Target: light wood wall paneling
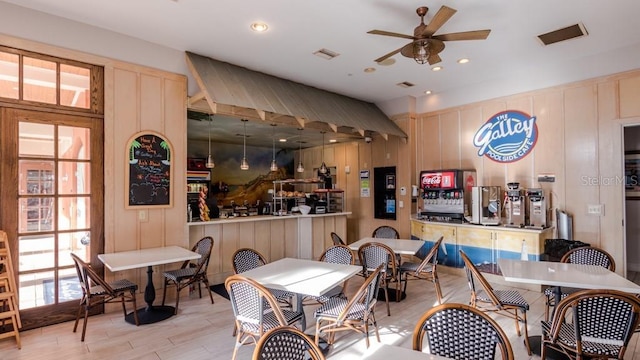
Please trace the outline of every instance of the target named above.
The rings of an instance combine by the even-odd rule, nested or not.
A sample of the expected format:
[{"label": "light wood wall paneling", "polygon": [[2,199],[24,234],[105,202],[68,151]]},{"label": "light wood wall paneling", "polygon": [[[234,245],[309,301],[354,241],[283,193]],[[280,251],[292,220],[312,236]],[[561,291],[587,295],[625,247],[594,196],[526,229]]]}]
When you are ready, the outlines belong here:
[{"label": "light wood wall paneling", "polygon": [[255,228],[255,222],[249,222],[247,223],[239,223],[237,224],[239,236],[238,241],[238,248],[255,248],[257,242]]},{"label": "light wood wall paneling", "polygon": [[[483,165],[481,172],[478,172],[478,185],[489,186],[505,184],[506,169],[505,165],[492,160],[484,156],[482,158]],[[487,103],[482,106],[482,119],[479,124],[477,124],[476,130],[489,119],[498,113],[506,110],[506,102],[502,101],[493,101]],[[473,138],[465,140],[473,142]]]},{"label": "light wood wall paneling", "polygon": [[[232,257],[236,250],[240,248],[239,233],[238,224],[223,224],[222,227],[221,237],[222,257],[223,261],[222,272],[233,272]],[[264,257],[269,256],[268,253],[263,253]]]},{"label": "light wood wall paneling", "polygon": [[640,116],[640,100],[640,76],[631,76],[627,78],[620,79],[619,83],[620,91],[620,117],[623,118],[635,117]]},{"label": "light wood wall paneling", "polygon": [[252,247],[266,257],[270,257],[271,249],[272,228],[275,222],[281,222],[281,220],[277,221],[267,221],[255,222],[256,231],[255,233],[256,238]]},{"label": "light wood wall paneling", "polygon": [[[506,185],[508,182],[515,181],[519,182],[523,185],[532,183],[534,176],[534,162],[535,154],[531,151],[527,156],[517,161],[512,162],[505,165],[506,171],[505,178],[505,182],[501,183],[491,184],[492,185],[500,185],[503,191],[507,189]],[[535,117],[533,110],[532,99],[529,95],[525,97],[521,97],[507,102],[507,108],[510,110],[518,110]]]},{"label": "light wood wall paneling", "polygon": [[345,143],[345,166],[349,166],[351,172],[346,175],[346,182],[343,204],[343,211],[351,212],[352,214],[348,216],[349,220],[345,224],[346,233],[339,234],[344,241],[348,243],[356,241],[360,237],[358,232],[359,226],[357,220],[361,215],[361,207],[357,205],[360,201],[359,159],[360,149],[361,148],[358,142]]},{"label": "light wood wall paneling", "polygon": [[268,256],[268,261],[271,262],[279,259],[284,257],[285,233],[285,220],[281,220],[272,222],[271,231],[271,237],[269,255],[264,256]]},{"label": "light wood wall paneling", "polygon": [[[395,228],[399,231],[402,238],[410,238],[410,223],[405,219],[409,219],[412,213],[411,192],[411,185],[414,183],[411,171],[412,166],[411,161],[411,155],[412,147],[410,143],[399,138],[393,138],[396,140],[398,152],[397,153],[396,194],[397,204],[396,202],[397,218]],[[410,133],[410,126],[409,119],[405,118],[394,121],[406,133]],[[405,187],[405,194],[402,195],[400,189]],[[402,206],[399,205],[402,201]]]},{"label": "light wood wall paneling", "polygon": [[[460,166],[463,169],[475,169],[479,177],[482,174],[483,158],[477,155],[477,149],[473,144],[473,138],[476,132],[483,122],[482,113],[482,109],[479,105],[474,107],[466,108],[460,110],[460,137],[461,141],[460,146],[460,157],[461,155]],[[476,184],[480,180],[476,179]]]},{"label": "light wood wall paneling", "polygon": [[451,112],[442,114],[439,117],[441,144],[441,169],[450,169],[460,168],[461,158],[460,149],[461,151],[460,142],[461,138],[459,114],[456,110]]},{"label": "light wood wall paneling", "polygon": [[298,257],[299,250],[298,235],[298,229],[297,231],[298,223],[298,219],[284,219],[285,226],[284,241],[284,250],[287,250],[281,257]]},{"label": "light wood wall paneling", "polygon": [[440,125],[439,116],[430,116],[426,117],[420,118],[419,122],[417,138],[419,151],[418,158],[419,167],[416,171],[438,169],[442,168],[441,155]]}]

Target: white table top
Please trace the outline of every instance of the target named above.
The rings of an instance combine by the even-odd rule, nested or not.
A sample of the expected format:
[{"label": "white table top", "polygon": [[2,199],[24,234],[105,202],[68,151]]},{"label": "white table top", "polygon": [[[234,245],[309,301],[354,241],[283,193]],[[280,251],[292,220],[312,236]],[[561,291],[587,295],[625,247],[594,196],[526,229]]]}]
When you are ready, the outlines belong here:
[{"label": "white table top", "polygon": [[242,275],[252,279],[258,282],[267,288],[274,289],[285,290],[299,294],[317,296],[321,295],[338,285],[357,273],[363,269],[359,266],[328,263],[314,260],[289,258],[284,258],[242,273]]},{"label": "white table top", "polygon": [[190,250],[177,246],[168,246],[166,247],[151,248],[129,251],[103,254],[99,254],[98,257],[111,272],[126,270],[143,267],[197,259],[201,257],[201,255]]},{"label": "white table top", "polygon": [[415,255],[420,248],[424,245],[424,241],[420,240],[402,239],[393,239],[379,238],[367,237],[359,240],[353,243],[348,245],[350,249],[354,250],[358,250],[359,247],[365,243],[376,242],[384,244],[390,247],[394,252],[398,254],[411,255]]},{"label": "white table top", "polygon": [[363,355],[362,359],[369,360],[388,360],[392,359],[413,360],[448,360],[449,358],[437,355],[429,354],[413,350],[409,348],[385,344],[379,344],[374,341]]},{"label": "white table top", "polygon": [[556,286],[562,286],[589,289],[610,289],[633,293],[640,293],[640,286],[609,270],[603,267],[595,265],[586,265],[555,262],[533,261],[528,261],[500,258],[498,263],[505,280],[515,282]]}]

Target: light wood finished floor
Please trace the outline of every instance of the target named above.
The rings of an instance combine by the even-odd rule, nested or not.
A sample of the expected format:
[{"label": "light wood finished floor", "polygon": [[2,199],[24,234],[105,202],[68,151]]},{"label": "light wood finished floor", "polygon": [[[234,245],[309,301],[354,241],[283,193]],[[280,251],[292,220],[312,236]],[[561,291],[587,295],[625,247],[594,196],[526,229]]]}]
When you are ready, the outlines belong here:
[{"label": "light wood finished floor", "polygon": [[[163,322],[136,327],[124,321],[122,313],[116,311],[90,318],[85,342],[80,342],[80,332],[72,333],[73,322],[22,332],[22,350],[17,349],[13,338],[0,340],[0,359],[59,360],[90,359],[145,359],[150,360],[189,359],[230,359],[234,343],[232,336],[233,315],[229,301],[214,293],[215,304],[211,305],[208,296],[198,299],[196,291],[187,297],[185,293],[181,300],[179,314]],[[407,299],[398,303],[391,303],[391,316],[386,316],[385,303],[378,303],[377,316],[382,342],[410,348],[412,331],[419,316],[437,302],[432,284],[422,281],[409,282]],[[366,348],[363,336],[352,332],[337,336],[336,343],[328,355],[328,359],[359,359]],[[456,272],[439,271],[445,301],[467,303],[469,299],[469,292],[465,278]],[[540,334],[540,321],[543,315],[544,298],[539,292],[519,289],[531,306],[528,316],[530,335]],[[516,337],[513,320],[495,315],[496,319],[509,336],[517,359],[539,359],[538,356],[527,356],[522,338]],[[640,359],[639,335],[634,335],[625,359]],[[242,348],[239,352],[238,360],[250,359],[255,346],[249,345]],[[308,306],[307,310],[308,334],[314,331],[313,311],[314,307]],[[362,282],[362,277],[355,276],[349,285],[350,295]],[[502,284],[494,284],[496,288],[510,288]],[[373,334],[370,341],[376,341]]]}]

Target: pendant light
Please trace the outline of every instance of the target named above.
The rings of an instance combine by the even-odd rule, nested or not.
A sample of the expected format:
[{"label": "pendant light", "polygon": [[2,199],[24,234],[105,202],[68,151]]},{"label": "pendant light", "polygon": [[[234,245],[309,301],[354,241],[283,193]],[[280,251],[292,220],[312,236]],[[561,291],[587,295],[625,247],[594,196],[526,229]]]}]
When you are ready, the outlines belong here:
[{"label": "pendant light", "polygon": [[[299,141],[299,162],[296,171],[299,173],[303,173],[305,169],[304,168],[302,161],[302,150],[301,146],[302,142],[302,138],[301,134],[298,143]],[[301,132],[303,129],[301,128],[297,129]]]},{"label": "pendant light", "polygon": [[208,132],[208,155],[207,159],[206,164],[205,163],[206,168],[211,169],[215,167],[215,162],[214,164],[213,158],[211,154],[211,128],[213,119],[213,115],[210,115],[209,119]]},{"label": "pendant light", "polygon": [[324,161],[324,136],[325,132],[323,130],[322,135],[322,163],[318,171],[322,174],[326,174],[328,171],[328,169]]},{"label": "pendant light", "polygon": [[274,122],[272,125],[271,123],[272,129],[272,134],[273,152],[273,156],[272,161],[270,167],[270,171],[274,172],[278,170],[278,168],[277,163],[275,158],[276,154],[275,151],[275,128],[276,124]]},{"label": "pendant light", "polygon": [[242,119],[243,125],[243,157],[241,161],[240,168],[242,170],[247,170],[249,169],[249,165],[246,156],[246,125],[247,119]]}]

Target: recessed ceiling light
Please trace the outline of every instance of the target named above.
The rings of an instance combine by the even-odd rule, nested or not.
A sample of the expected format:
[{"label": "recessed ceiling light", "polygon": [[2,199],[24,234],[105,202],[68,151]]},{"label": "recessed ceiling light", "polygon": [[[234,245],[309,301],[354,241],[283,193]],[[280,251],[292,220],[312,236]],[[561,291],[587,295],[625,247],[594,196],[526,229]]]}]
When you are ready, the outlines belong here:
[{"label": "recessed ceiling light", "polygon": [[280,138],[279,141],[280,142],[285,143],[283,142],[287,142],[287,139],[285,138]]},{"label": "recessed ceiling light", "polygon": [[337,139],[331,139],[330,138],[329,143],[336,143],[337,141]]},{"label": "recessed ceiling light", "polygon": [[433,92],[431,90],[427,90],[423,92],[425,93],[423,94],[429,95]]},{"label": "recessed ceiling light", "polygon": [[443,67],[441,66],[435,66],[430,69],[433,71],[439,71],[443,69]]},{"label": "recessed ceiling light", "polygon": [[469,62],[471,60],[467,58],[462,58],[457,61],[460,64],[464,64]]},{"label": "recessed ceiling light", "polygon": [[268,27],[269,26],[265,23],[261,22],[255,22],[251,24],[250,28],[254,31],[259,32],[263,32],[267,31]]},{"label": "recessed ceiling light", "polygon": [[371,73],[376,71],[376,69],[372,67],[368,67],[364,69],[364,72],[367,73]]}]

